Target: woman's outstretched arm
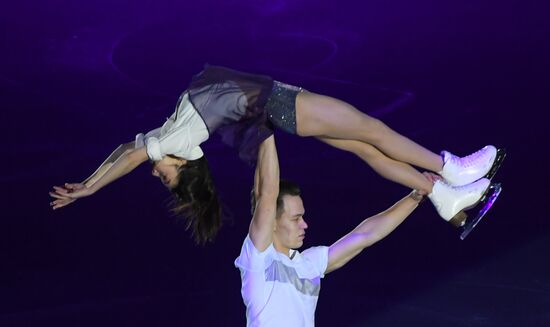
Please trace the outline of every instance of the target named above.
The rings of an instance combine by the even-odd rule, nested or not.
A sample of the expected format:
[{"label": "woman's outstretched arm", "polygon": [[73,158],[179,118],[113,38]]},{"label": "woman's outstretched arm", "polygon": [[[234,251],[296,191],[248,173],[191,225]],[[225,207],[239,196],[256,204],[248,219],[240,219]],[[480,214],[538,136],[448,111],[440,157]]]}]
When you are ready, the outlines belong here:
[{"label": "woman's outstretched arm", "polygon": [[125,143],[118,146],[104,161],[96,170],[95,172],[82,182],[86,187],[90,187],[110,169],[116,160],[122,156],[125,153],[129,152],[135,148],[135,141]]},{"label": "woman's outstretched arm", "polygon": [[[148,159],[145,148],[134,149],[135,142],[130,142],[121,145],[115,149],[103,163],[98,167],[94,173],[81,183],[65,183],[64,186],[54,186],[54,191],[49,193],[55,200],[50,203],[53,209],[57,209],[65,206],[73,202],[78,198],[88,196],[117,179],[133,170],[140,164]],[[98,185],[95,184],[101,181]]]}]

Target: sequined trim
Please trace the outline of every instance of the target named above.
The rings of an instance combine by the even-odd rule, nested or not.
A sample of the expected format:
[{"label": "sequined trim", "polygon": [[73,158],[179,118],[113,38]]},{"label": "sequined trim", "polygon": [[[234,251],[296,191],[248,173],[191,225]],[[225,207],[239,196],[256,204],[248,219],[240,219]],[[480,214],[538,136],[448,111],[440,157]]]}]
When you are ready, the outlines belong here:
[{"label": "sequined trim", "polygon": [[274,80],[273,88],[265,106],[270,121],[277,127],[291,134],[296,134],[296,106],[295,108],[297,94],[305,90],[303,88],[275,81]]}]

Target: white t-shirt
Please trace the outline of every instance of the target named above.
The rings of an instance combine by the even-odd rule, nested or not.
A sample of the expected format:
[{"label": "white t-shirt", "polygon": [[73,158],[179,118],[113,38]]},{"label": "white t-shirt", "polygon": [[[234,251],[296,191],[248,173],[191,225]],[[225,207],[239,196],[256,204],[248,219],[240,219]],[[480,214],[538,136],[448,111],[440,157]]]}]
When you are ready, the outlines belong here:
[{"label": "white t-shirt", "polygon": [[136,135],[135,144],[136,148],[146,146],[147,154],[150,159],[156,161],[162,160],[163,157],[169,154],[188,160],[195,160],[202,157],[203,153],[199,145],[209,138],[208,130],[204,122],[189,100],[187,91],[181,97],[178,105],[175,111],[160,128],[155,129],[145,134],[141,133]]},{"label": "white t-shirt", "polygon": [[265,251],[260,252],[256,249],[248,235],[242,245],[240,256],[235,261],[235,266],[240,269],[242,285],[241,292],[244,303],[246,307],[247,326],[301,327],[308,326],[314,326],[314,315],[320,289],[320,280],[323,276],[328,264],[328,247],[324,246],[312,247],[301,253],[291,249],[291,259],[287,256],[276,251],[272,243]]}]

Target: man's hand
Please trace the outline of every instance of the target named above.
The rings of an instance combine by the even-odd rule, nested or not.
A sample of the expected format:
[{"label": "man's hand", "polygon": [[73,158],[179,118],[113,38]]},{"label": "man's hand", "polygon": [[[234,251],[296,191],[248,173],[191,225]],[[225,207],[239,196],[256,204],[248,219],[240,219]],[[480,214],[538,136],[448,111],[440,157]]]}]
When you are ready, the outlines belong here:
[{"label": "man's hand", "polygon": [[[423,174],[432,184],[439,180],[440,180],[444,179],[439,175],[434,173],[428,172],[424,172]],[[425,195],[427,194],[422,194]]]},{"label": "man's hand", "polygon": [[[420,203],[422,203],[424,199],[424,197],[428,195],[427,191],[421,190],[413,190],[409,196]],[[441,180],[443,179],[440,175],[429,172],[424,172],[423,174],[432,184],[436,182],[437,180]]]}]

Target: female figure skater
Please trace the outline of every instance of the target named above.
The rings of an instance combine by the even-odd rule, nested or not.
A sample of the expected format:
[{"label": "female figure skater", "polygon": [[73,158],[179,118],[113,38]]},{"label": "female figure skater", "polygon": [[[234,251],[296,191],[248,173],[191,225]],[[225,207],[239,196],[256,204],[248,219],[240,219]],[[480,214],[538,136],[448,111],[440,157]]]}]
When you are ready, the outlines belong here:
[{"label": "female figure skater", "polygon": [[[394,131],[382,122],[361,112],[349,104],[334,98],[306,91],[301,88],[275,81],[269,76],[249,74],[217,66],[206,66],[204,70],[193,78],[189,88],[181,95],[174,113],[163,126],[144,135],[138,134],[135,141],[119,146],[88,179],[81,183],[67,183],[62,186],[55,186],[50,195],[55,199],[50,203],[53,209],[64,207],[79,198],[89,196],[148,160],[153,162],[153,173],[172,193],[176,200],[175,212],[183,214],[193,232],[196,241],[200,243],[212,240],[221,226],[220,206],[214,185],[203,153],[199,146],[216,130],[224,142],[238,149],[240,158],[248,162],[254,162],[260,144],[273,133],[271,124],[289,133],[301,136],[313,136],[334,147],[355,153],[383,177],[410,188],[428,194],[441,217],[457,226],[463,225],[466,217],[463,210],[479,201],[490,185],[489,179],[482,177],[495,172],[500,154],[494,146],[488,146],[467,157],[459,158],[444,150],[439,156]],[[444,180],[431,181],[410,165],[441,174]]]}]

